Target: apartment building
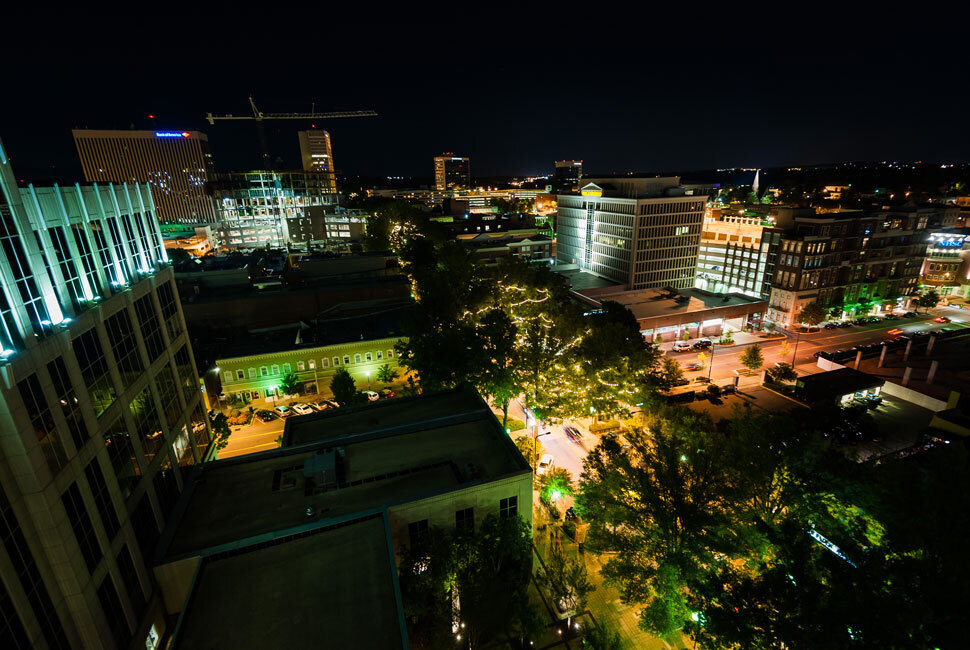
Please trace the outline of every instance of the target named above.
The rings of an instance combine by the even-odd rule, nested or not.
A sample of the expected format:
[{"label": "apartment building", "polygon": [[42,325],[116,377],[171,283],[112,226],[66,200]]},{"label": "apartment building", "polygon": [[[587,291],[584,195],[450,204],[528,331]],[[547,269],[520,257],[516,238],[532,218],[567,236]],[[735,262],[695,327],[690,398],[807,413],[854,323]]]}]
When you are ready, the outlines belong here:
[{"label": "apartment building", "polygon": [[870,210],[843,210],[816,214],[812,209],[783,208],[776,211],[776,225],[785,232],[781,237],[772,282],[767,319],[785,327],[794,326],[796,315],[806,303],[816,301],[827,307],[843,306],[846,312],[867,312],[873,308],[881,311],[908,304],[908,299],[916,293],[925,254],[930,223],[947,223],[957,213],[952,206],[920,206],[910,203],[895,206],[880,206]]},{"label": "apartment building", "polygon": [[183,469],[208,458],[210,438],[191,346],[156,217],[152,191],[143,184],[19,188],[0,142],[0,523],[0,646],[7,648],[156,648],[166,630],[166,613],[150,567],[151,554],[184,486]]},{"label": "apartment building", "polygon": [[655,287],[687,288],[693,287],[707,195],[705,191],[681,186],[679,177],[621,178],[585,178],[578,194],[558,194],[557,243],[557,265],[577,268],[625,284],[632,290]]},{"label": "apartment building", "polygon": [[772,227],[772,223],[759,219],[742,220],[729,218],[725,219],[705,219],[699,249],[695,287],[718,293],[737,293],[767,299],[770,293],[770,284],[773,274],[778,244],[781,237],[781,231]]}]

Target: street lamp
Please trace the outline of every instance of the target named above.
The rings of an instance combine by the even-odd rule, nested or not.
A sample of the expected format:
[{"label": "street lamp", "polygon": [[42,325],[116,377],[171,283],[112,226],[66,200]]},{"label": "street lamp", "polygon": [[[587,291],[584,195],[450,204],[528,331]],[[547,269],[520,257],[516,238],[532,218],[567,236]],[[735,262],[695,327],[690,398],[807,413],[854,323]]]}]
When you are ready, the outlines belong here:
[{"label": "street lamp", "polygon": [[370,371],[368,370],[364,372],[367,379],[368,385],[368,391],[370,388]]}]

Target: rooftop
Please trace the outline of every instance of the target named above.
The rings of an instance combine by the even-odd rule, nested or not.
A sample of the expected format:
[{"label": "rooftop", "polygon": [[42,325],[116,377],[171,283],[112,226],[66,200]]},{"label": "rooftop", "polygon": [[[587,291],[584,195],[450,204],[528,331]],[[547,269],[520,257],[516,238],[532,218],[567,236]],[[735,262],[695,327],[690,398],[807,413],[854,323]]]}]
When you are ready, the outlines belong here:
[{"label": "rooftop", "polygon": [[844,395],[882,386],[886,382],[882,379],[851,368],[842,368],[840,369],[803,376],[798,379],[797,386],[809,401],[818,401],[830,398],[840,397]]},{"label": "rooftop", "polygon": [[[192,594],[191,605],[185,610],[176,641],[181,647],[215,650],[246,647],[263,648],[331,647],[398,648],[404,645],[388,537],[383,517],[374,515],[342,525],[319,528],[276,543],[252,546],[236,552],[207,557],[202,561]],[[240,603],[243,594],[258,595],[258,605]]]},{"label": "rooftop", "polygon": [[577,294],[590,303],[599,304],[606,300],[612,301],[628,307],[638,320],[677,315],[729,307],[755,305],[766,302],[761,299],[734,293],[730,294],[718,294],[692,288],[680,289],[655,288],[629,291],[600,290],[595,288],[585,290],[573,289]]},{"label": "rooftop", "polygon": [[[392,505],[423,498],[476,483],[531,471],[484,401],[474,391],[455,390],[429,395],[398,399],[290,418],[285,425],[284,448],[197,466],[180,505],[183,513],[166,533],[171,539],[164,554],[171,558],[227,548],[283,535],[311,523],[348,519]],[[304,474],[304,463],[332,453],[337,470],[333,485],[324,485]]]}]

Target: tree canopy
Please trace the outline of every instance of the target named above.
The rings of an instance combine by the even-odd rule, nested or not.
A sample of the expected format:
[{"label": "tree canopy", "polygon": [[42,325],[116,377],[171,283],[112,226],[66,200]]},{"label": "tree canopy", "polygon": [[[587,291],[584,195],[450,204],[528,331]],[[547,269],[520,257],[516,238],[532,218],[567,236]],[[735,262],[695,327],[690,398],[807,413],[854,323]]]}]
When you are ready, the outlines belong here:
[{"label": "tree canopy", "polygon": [[341,366],[330,380],[330,389],[336,401],[342,405],[346,405],[351,403],[355,400],[357,392],[354,380],[347,370]]},{"label": "tree canopy", "polygon": [[798,322],[806,324],[810,326],[816,326],[825,321],[828,315],[827,311],[822,305],[814,301],[805,305],[798,313],[796,317]]}]

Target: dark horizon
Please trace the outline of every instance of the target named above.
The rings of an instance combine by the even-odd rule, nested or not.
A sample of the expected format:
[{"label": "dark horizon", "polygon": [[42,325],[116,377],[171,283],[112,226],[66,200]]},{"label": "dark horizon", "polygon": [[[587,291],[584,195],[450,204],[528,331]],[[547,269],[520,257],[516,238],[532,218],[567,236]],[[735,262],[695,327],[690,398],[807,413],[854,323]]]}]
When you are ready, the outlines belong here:
[{"label": "dark horizon", "polygon": [[[13,45],[31,53],[10,70],[14,100],[0,106],[0,136],[19,176],[81,178],[71,128],[144,128],[200,130],[208,135],[217,171],[258,168],[259,150],[255,122],[206,123],[205,113],[248,115],[250,93],[263,112],[375,109],[379,117],[334,120],[316,125],[331,132],[336,167],[346,176],[431,176],[432,157],[446,150],[470,157],[473,178],[549,174],[556,159],[583,159],[585,169],[598,172],[810,166],[842,161],[923,160],[958,163],[970,161],[963,111],[970,92],[960,80],[966,59],[957,42],[940,33],[909,41],[906,50],[876,47],[878,33],[813,32],[775,37],[765,30],[763,42],[726,43],[700,35],[691,48],[673,35],[641,43],[627,39],[592,39],[577,50],[554,23],[510,46],[489,28],[464,25],[352,25],[326,32],[329,55],[314,53],[319,41],[289,42],[280,56],[261,56],[239,49],[241,30],[257,16],[219,15],[192,19],[219,25],[200,42],[203,51],[184,45],[185,34],[149,30],[132,45],[72,39],[70,24],[46,31],[47,44],[28,41],[38,35],[26,29],[13,34]],[[288,169],[300,166],[296,131],[310,125],[301,121],[265,121],[270,150]],[[110,31],[118,25],[90,23],[82,29]],[[461,39],[441,38],[450,31]],[[834,38],[840,47],[824,47]]]}]

